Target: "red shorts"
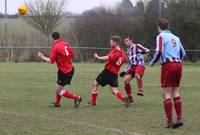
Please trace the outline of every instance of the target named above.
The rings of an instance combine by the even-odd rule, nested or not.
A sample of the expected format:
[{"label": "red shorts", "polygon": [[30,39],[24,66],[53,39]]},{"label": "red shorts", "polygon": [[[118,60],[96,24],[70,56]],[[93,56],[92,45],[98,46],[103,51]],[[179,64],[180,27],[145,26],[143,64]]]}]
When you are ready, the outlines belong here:
[{"label": "red shorts", "polygon": [[135,66],[126,71],[126,74],[131,74],[133,78],[134,76],[135,78],[135,74],[139,74],[142,78],[143,77],[145,68],[146,67],[138,65],[136,66]]},{"label": "red shorts", "polygon": [[182,63],[178,63],[174,62],[175,63],[164,63],[166,64],[162,65],[161,72],[161,87],[165,88],[168,87],[179,87],[181,78],[182,76]]}]

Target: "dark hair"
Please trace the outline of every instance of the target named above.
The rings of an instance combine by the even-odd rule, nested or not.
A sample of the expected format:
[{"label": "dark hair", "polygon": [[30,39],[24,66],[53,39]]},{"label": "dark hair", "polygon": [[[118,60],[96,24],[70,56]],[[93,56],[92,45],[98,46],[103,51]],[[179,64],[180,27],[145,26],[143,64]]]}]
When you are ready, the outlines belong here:
[{"label": "dark hair", "polygon": [[118,44],[122,43],[121,42],[121,37],[119,36],[111,36],[111,40],[112,40]]},{"label": "dark hair", "polygon": [[132,34],[127,34],[123,37],[126,39],[127,37],[129,40],[133,40],[132,37],[133,37]]},{"label": "dark hair", "polygon": [[158,26],[159,26],[161,30],[168,30],[169,28],[169,23],[167,19],[163,18],[164,19],[159,19],[157,25]]},{"label": "dark hair", "polygon": [[53,32],[51,35],[54,40],[60,39],[60,34],[57,32]]}]

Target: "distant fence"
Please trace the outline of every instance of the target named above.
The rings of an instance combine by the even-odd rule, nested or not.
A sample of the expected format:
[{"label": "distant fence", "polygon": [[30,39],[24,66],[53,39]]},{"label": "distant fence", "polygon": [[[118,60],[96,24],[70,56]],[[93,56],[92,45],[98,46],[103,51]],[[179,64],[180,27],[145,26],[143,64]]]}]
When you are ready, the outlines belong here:
[{"label": "distant fence", "polygon": [[[46,55],[49,56],[51,47],[49,46],[37,46],[33,47],[0,47],[0,62],[35,62],[40,60],[37,57],[37,52],[41,51],[42,52]],[[90,47],[72,47],[75,53],[74,62],[94,62],[93,54],[96,52],[97,53],[100,55],[106,55],[110,50],[110,48],[106,48]],[[200,62],[200,50],[186,50],[187,54],[186,61],[191,62]],[[155,51],[153,50],[155,49],[151,49],[150,52],[150,53],[146,59],[146,61],[150,61],[152,58]]]}]

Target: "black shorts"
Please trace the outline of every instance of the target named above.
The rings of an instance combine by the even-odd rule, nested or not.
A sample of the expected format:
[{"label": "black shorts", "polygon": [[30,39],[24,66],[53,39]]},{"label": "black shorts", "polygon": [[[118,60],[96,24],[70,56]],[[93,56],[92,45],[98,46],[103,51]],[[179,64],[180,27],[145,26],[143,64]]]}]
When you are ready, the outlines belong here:
[{"label": "black shorts", "polygon": [[96,81],[103,87],[107,85],[110,85],[112,87],[118,87],[118,75],[117,75],[113,73],[108,70],[104,69],[106,70],[104,70],[97,76]]},{"label": "black shorts", "polygon": [[58,70],[58,73],[57,84],[62,85],[60,86],[70,85],[72,78],[74,74],[74,67],[71,72],[67,73],[63,73],[62,71]]}]

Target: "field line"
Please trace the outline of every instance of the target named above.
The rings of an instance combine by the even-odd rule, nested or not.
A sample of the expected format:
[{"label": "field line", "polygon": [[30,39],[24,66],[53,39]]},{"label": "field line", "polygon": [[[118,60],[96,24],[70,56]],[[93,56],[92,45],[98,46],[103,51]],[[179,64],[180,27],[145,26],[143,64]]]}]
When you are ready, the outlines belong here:
[{"label": "field line", "polygon": [[[132,135],[142,135],[138,133],[133,132],[135,133],[131,132],[127,131],[128,130],[114,128],[104,127],[98,125],[92,124],[87,123],[78,121],[71,121],[67,119],[64,119],[63,117],[62,121],[66,122],[66,123],[78,126],[90,127],[91,128],[101,129],[106,131],[113,132],[121,134]],[[39,115],[35,115],[31,114],[31,115],[26,114],[17,112],[12,112],[0,110],[0,113],[3,114],[15,115],[23,117],[32,117],[30,116],[35,117],[41,119],[50,120],[54,120],[52,121],[59,120],[52,117],[51,118],[46,116],[45,114]]]}]

